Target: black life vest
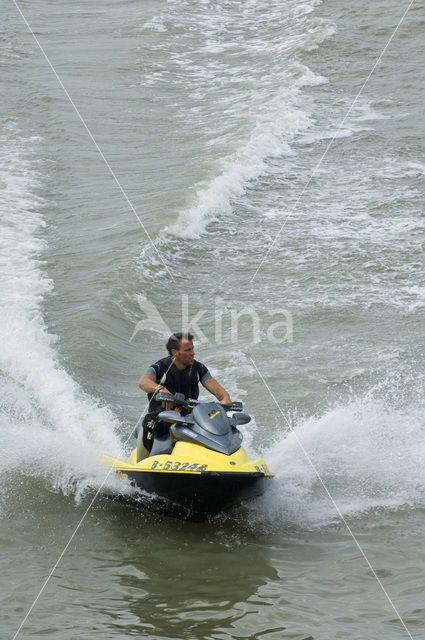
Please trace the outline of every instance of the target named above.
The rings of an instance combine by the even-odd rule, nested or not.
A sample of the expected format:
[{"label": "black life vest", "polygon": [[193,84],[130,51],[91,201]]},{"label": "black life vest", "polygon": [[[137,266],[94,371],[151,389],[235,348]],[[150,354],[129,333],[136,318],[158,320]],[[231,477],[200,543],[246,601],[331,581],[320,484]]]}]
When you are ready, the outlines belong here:
[{"label": "black life vest", "polygon": [[[200,373],[203,365],[196,361],[190,366],[180,370],[173,364],[170,355],[156,362],[153,366],[156,372],[156,379],[157,383],[166,387],[170,393],[183,393],[185,398],[190,398],[197,399],[199,395],[199,389]],[[148,396],[149,400],[149,412],[153,411],[162,405],[157,401],[153,398],[154,394],[149,392]]]}]

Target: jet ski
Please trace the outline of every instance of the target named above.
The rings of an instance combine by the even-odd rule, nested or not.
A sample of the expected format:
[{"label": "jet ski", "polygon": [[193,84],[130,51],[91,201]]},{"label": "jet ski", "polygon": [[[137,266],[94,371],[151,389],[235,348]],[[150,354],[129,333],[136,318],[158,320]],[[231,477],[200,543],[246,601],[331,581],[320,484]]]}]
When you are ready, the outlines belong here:
[{"label": "jet ski", "polygon": [[102,456],[102,461],[138,489],[139,502],[149,509],[166,515],[194,521],[205,521],[241,502],[261,495],[272,477],[263,458],[250,459],[241,445],[243,438],[238,428],[252,419],[242,411],[242,403],[221,404],[217,402],[202,402],[184,398],[183,394],[158,393],[156,397],[167,409],[160,412],[157,418],[170,424],[169,433],[162,437],[154,437],[150,455],[144,448],[142,441],[142,428],[139,432],[137,445],[127,461],[107,455]]}]

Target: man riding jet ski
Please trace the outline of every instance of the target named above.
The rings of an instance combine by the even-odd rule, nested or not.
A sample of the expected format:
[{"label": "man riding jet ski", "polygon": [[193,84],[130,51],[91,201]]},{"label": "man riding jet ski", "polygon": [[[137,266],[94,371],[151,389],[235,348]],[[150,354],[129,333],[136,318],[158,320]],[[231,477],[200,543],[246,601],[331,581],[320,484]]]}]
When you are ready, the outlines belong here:
[{"label": "man riding jet ski", "polygon": [[[102,456],[103,462],[117,471],[119,475],[130,480],[131,484],[144,492],[138,494],[137,502],[149,509],[163,514],[196,521],[208,520],[234,505],[262,494],[271,475],[263,458],[249,459],[241,445],[242,435],[236,426],[250,422],[250,416],[241,413],[242,404],[238,402],[224,404],[185,399],[182,394],[158,393],[157,399],[180,410],[164,410],[159,413],[158,419],[170,425],[169,432],[161,436],[154,435],[150,456],[142,458],[136,446],[127,462],[107,455]],[[231,417],[226,412],[234,412]],[[139,440],[143,438],[141,430]]]},{"label": "man riding jet ski", "polygon": [[[242,412],[242,403],[230,401],[229,395],[210,375],[206,367],[194,360],[192,335],[173,334],[171,338],[170,357],[160,360],[141,377],[139,386],[148,393],[150,400],[149,413],[136,428],[137,445],[127,462],[107,455],[102,456],[103,462],[129,480],[131,484],[143,490],[139,502],[153,511],[192,520],[206,520],[242,501],[263,494],[266,482],[272,477],[262,457],[251,461],[241,446],[242,435],[236,426],[248,423],[251,418]],[[217,397],[220,402],[197,402],[199,381]],[[146,494],[154,495],[154,499],[145,500]],[[226,412],[234,412],[230,417]]]},{"label": "man riding jet ski", "polygon": [[[143,457],[147,457],[151,450],[154,436],[162,437],[169,432],[169,424],[158,419],[158,414],[164,407],[157,397],[157,392],[170,393],[182,393],[185,398],[197,399],[199,395],[199,382],[222,403],[231,403],[230,397],[227,391],[213,378],[205,365],[195,360],[194,355],[193,336],[188,333],[174,333],[169,338],[166,346],[169,353],[168,357],[162,358],[148,368],[146,372],[140,378],[139,387],[148,394],[149,402],[148,412],[141,423],[137,425],[134,434],[138,441],[139,454]],[[143,431],[142,441],[138,438],[141,427]]]}]

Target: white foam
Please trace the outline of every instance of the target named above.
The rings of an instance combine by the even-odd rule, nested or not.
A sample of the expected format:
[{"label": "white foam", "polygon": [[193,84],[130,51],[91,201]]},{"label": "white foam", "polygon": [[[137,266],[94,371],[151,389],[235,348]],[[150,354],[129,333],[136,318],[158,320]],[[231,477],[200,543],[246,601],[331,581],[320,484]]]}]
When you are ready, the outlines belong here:
[{"label": "white foam", "polygon": [[[302,86],[322,84],[326,80],[295,61],[294,52],[318,45],[335,32],[333,26],[311,17],[319,0],[288,7],[276,0],[269,2],[245,2],[242,7],[213,6],[209,3],[193,4],[178,0],[163,8],[160,14],[145,24],[145,28],[154,29],[167,25],[168,33],[155,41],[155,51],[160,52],[140,82],[150,85],[163,80],[163,73],[158,71],[158,66],[167,57],[167,79],[181,96],[176,113],[186,128],[193,122],[194,129],[211,125],[211,134],[204,150],[199,151],[211,157],[209,176],[194,186],[195,194],[191,204],[179,212],[176,223],[165,228],[159,239],[160,244],[167,245],[170,235],[188,239],[198,238],[213,220],[227,217],[232,212],[232,201],[244,195],[250,183],[273,169],[271,159],[292,154],[291,145],[295,136],[309,128],[312,123],[307,104],[301,93]],[[283,27],[278,31],[274,28],[278,22]]]},{"label": "white foam", "polygon": [[292,154],[290,143],[297,134],[309,128],[312,123],[309,115],[296,104],[300,87],[306,84],[322,83],[324,79],[311,73],[307,68],[304,75],[294,83],[291,89],[287,87],[268,103],[262,105],[248,138],[235,153],[221,160],[219,174],[208,183],[199,187],[197,193],[197,201],[194,206],[180,214],[176,223],[164,229],[164,233],[184,238],[198,238],[212,220],[230,214],[232,209],[232,199],[243,196],[250,182],[269,171],[270,167],[267,160]]},{"label": "white foam", "polygon": [[0,222],[3,230],[0,241],[0,271],[1,275],[0,300],[2,311],[0,326],[0,366],[5,375],[2,381],[2,451],[0,469],[4,471],[23,461],[36,474],[47,475],[55,470],[55,486],[65,487],[75,475],[85,474],[83,485],[91,471],[99,478],[99,467],[95,456],[103,451],[118,452],[121,445],[115,433],[116,421],[108,409],[100,407],[96,401],[83,392],[79,386],[58,363],[54,347],[56,338],[48,332],[41,310],[43,299],[53,289],[53,283],[45,274],[45,267],[42,258],[46,245],[41,233],[45,225],[42,215],[43,199],[37,195],[41,187],[35,159],[41,144],[39,139],[22,139],[11,126],[8,133],[0,139],[0,178],[3,188]]},{"label": "white foam", "polygon": [[153,31],[155,31],[161,33],[167,32],[168,30],[161,16],[154,16],[152,19],[144,23],[142,30]]},{"label": "white foam", "polygon": [[[423,445],[425,426],[423,411],[419,408],[396,408],[383,400],[376,399],[366,396],[347,405],[334,408],[323,415],[294,421],[292,433],[282,422],[286,435],[279,439],[265,455],[276,476],[272,490],[261,502],[263,515],[268,515],[271,520],[305,526],[321,526],[340,520],[339,514],[327,495],[318,477],[322,480],[344,517],[358,516],[376,508],[395,508],[425,505],[425,455]],[[308,459],[302,449],[308,454]]]}]

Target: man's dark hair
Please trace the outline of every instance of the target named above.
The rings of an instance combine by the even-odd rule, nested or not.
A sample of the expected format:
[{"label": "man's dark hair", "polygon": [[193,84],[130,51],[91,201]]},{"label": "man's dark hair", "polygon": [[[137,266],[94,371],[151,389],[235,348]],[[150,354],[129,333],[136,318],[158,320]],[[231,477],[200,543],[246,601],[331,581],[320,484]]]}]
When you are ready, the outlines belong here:
[{"label": "man's dark hair", "polygon": [[193,336],[189,333],[183,333],[179,332],[177,333],[173,333],[170,337],[167,342],[166,347],[171,357],[172,354],[172,349],[178,350],[180,346],[181,341],[184,340],[193,341]]}]

